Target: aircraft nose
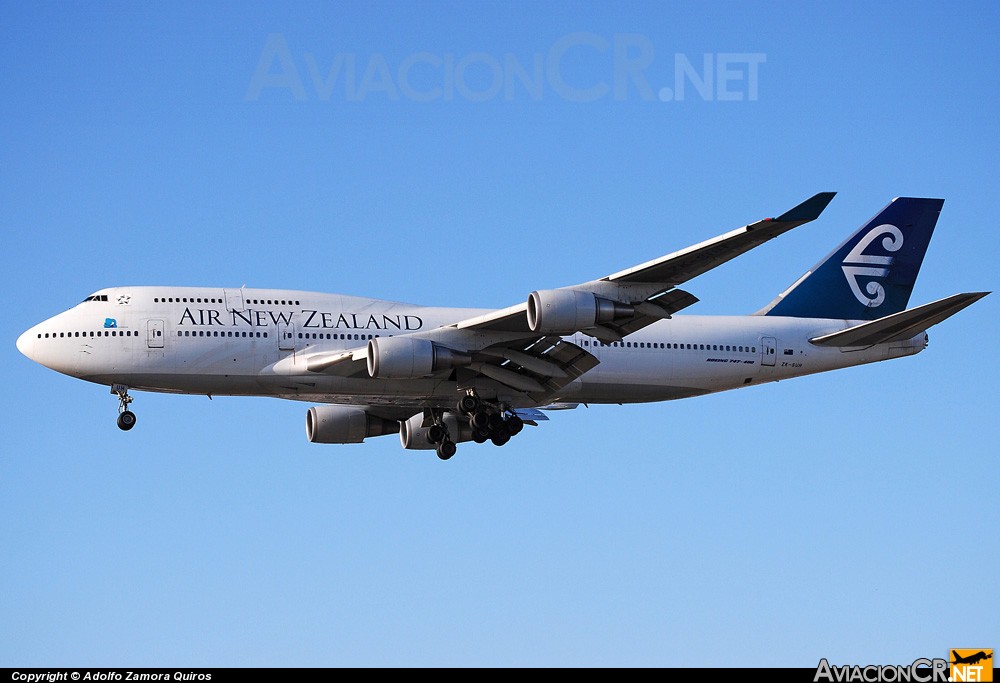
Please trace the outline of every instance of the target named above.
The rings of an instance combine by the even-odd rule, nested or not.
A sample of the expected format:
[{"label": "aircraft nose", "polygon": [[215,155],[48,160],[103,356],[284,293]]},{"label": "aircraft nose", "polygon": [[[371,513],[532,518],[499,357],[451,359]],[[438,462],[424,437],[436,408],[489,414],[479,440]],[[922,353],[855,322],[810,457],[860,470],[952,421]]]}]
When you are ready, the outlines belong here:
[{"label": "aircraft nose", "polygon": [[16,342],[17,349],[25,356],[33,360],[32,354],[33,350],[35,337],[34,328],[32,328],[20,335]]}]

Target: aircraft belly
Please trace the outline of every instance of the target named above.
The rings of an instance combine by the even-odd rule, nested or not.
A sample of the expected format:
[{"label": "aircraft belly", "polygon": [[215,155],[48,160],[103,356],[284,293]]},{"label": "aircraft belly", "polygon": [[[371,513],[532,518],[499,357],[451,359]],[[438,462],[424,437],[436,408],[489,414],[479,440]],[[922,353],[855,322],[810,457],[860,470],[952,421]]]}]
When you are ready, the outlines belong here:
[{"label": "aircraft belly", "polygon": [[584,382],[579,391],[559,398],[571,398],[574,402],[589,403],[632,403],[664,401],[685,398],[707,394],[710,390],[694,387],[621,382],[613,384],[590,382]]},{"label": "aircraft belly", "polygon": [[602,347],[599,351],[602,363],[582,377],[582,386],[569,397],[574,401],[601,403],[623,403],[665,401],[702,395],[731,388],[742,383],[745,371],[728,363],[714,362],[705,358],[705,352],[658,349],[623,350]]},{"label": "aircraft belly", "polygon": [[237,396],[246,395],[270,395],[254,376],[195,374],[181,375],[173,373],[123,372],[81,374],[80,379],[105,385],[124,384],[134,390],[169,393],[204,394]]}]

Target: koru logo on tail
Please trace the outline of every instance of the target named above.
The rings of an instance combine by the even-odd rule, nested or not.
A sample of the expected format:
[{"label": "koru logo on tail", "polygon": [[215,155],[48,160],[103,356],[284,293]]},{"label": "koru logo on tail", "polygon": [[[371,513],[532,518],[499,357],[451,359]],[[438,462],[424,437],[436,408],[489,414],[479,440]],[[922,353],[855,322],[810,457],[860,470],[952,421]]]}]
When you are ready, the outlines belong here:
[{"label": "koru logo on tail", "polygon": [[[902,247],[904,240],[902,232],[895,226],[888,224],[882,224],[872,229],[861,239],[844,260],[842,268],[853,293],[859,302],[868,307],[879,307],[885,300],[885,288],[877,279],[886,277],[895,259],[891,256],[866,255],[864,251],[881,236],[886,235],[881,241],[882,248],[888,252],[896,252]],[[863,292],[858,278],[874,278],[868,281]]]}]

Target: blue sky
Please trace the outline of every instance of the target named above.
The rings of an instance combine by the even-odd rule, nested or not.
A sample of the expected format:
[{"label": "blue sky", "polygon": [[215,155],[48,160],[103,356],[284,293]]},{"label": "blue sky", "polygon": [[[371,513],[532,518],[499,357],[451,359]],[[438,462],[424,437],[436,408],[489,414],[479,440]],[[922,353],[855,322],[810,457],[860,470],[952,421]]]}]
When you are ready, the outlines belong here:
[{"label": "blue sky", "polygon": [[304,404],[276,400],[135,395],[139,426],[125,434],[114,426],[116,403],[106,389],[54,374],[16,353],[17,334],[107,285],[150,284],[286,287],[454,306],[507,306],[535,290],[594,278],[785,210],[819,190],[841,192],[820,219],[689,283],[700,314],[740,314],[759,309],[895,195],[938,196],[947,200],[911,303],[996,287],[998,5],[994,3],[627,3],[615,8],[573,3],[179,3],[5,3],[0,10],[0,230],[3,236],[4,439],[0,467],[0,664],[9,666],[650,665],[814,665],[823,656],[836,663],[905,663],[960,647],[1000,647],[996,486],[996,294],[932,330],[930,348],[917,357],[676,403],[565,412],[500,448],[466,446],[447,464],[387,437],[359,446],[313,446],[304,439]]}]

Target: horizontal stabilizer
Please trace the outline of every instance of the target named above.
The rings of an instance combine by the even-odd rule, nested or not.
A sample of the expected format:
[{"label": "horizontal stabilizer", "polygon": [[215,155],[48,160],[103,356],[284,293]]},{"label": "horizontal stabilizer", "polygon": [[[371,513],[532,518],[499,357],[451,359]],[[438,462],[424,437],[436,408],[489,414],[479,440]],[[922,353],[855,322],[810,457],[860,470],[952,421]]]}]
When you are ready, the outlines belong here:
[{"label": "horizontal stabilizer", "polygon": [[519,408],[512,411],[523,420],[532,422],[545,421],[549,420],[548,416],[539,410],[532,408]]},{"label": "horizontal stabilizer", "polygon": [[989,291],[957,294],[944,299],[877,319],[837,332],[810,339],[811,344],[821,346],[850,347],[868,347],[876,344],[908,339],[951,316],[987,295]]},{"label": "horizontal stabilizer", "polygon": [[551,411],[564,410],[570,410],[578,408],[580,404],[576,403],[558,402],[560,403],[553,403],[539,407],[539,410]]}]

